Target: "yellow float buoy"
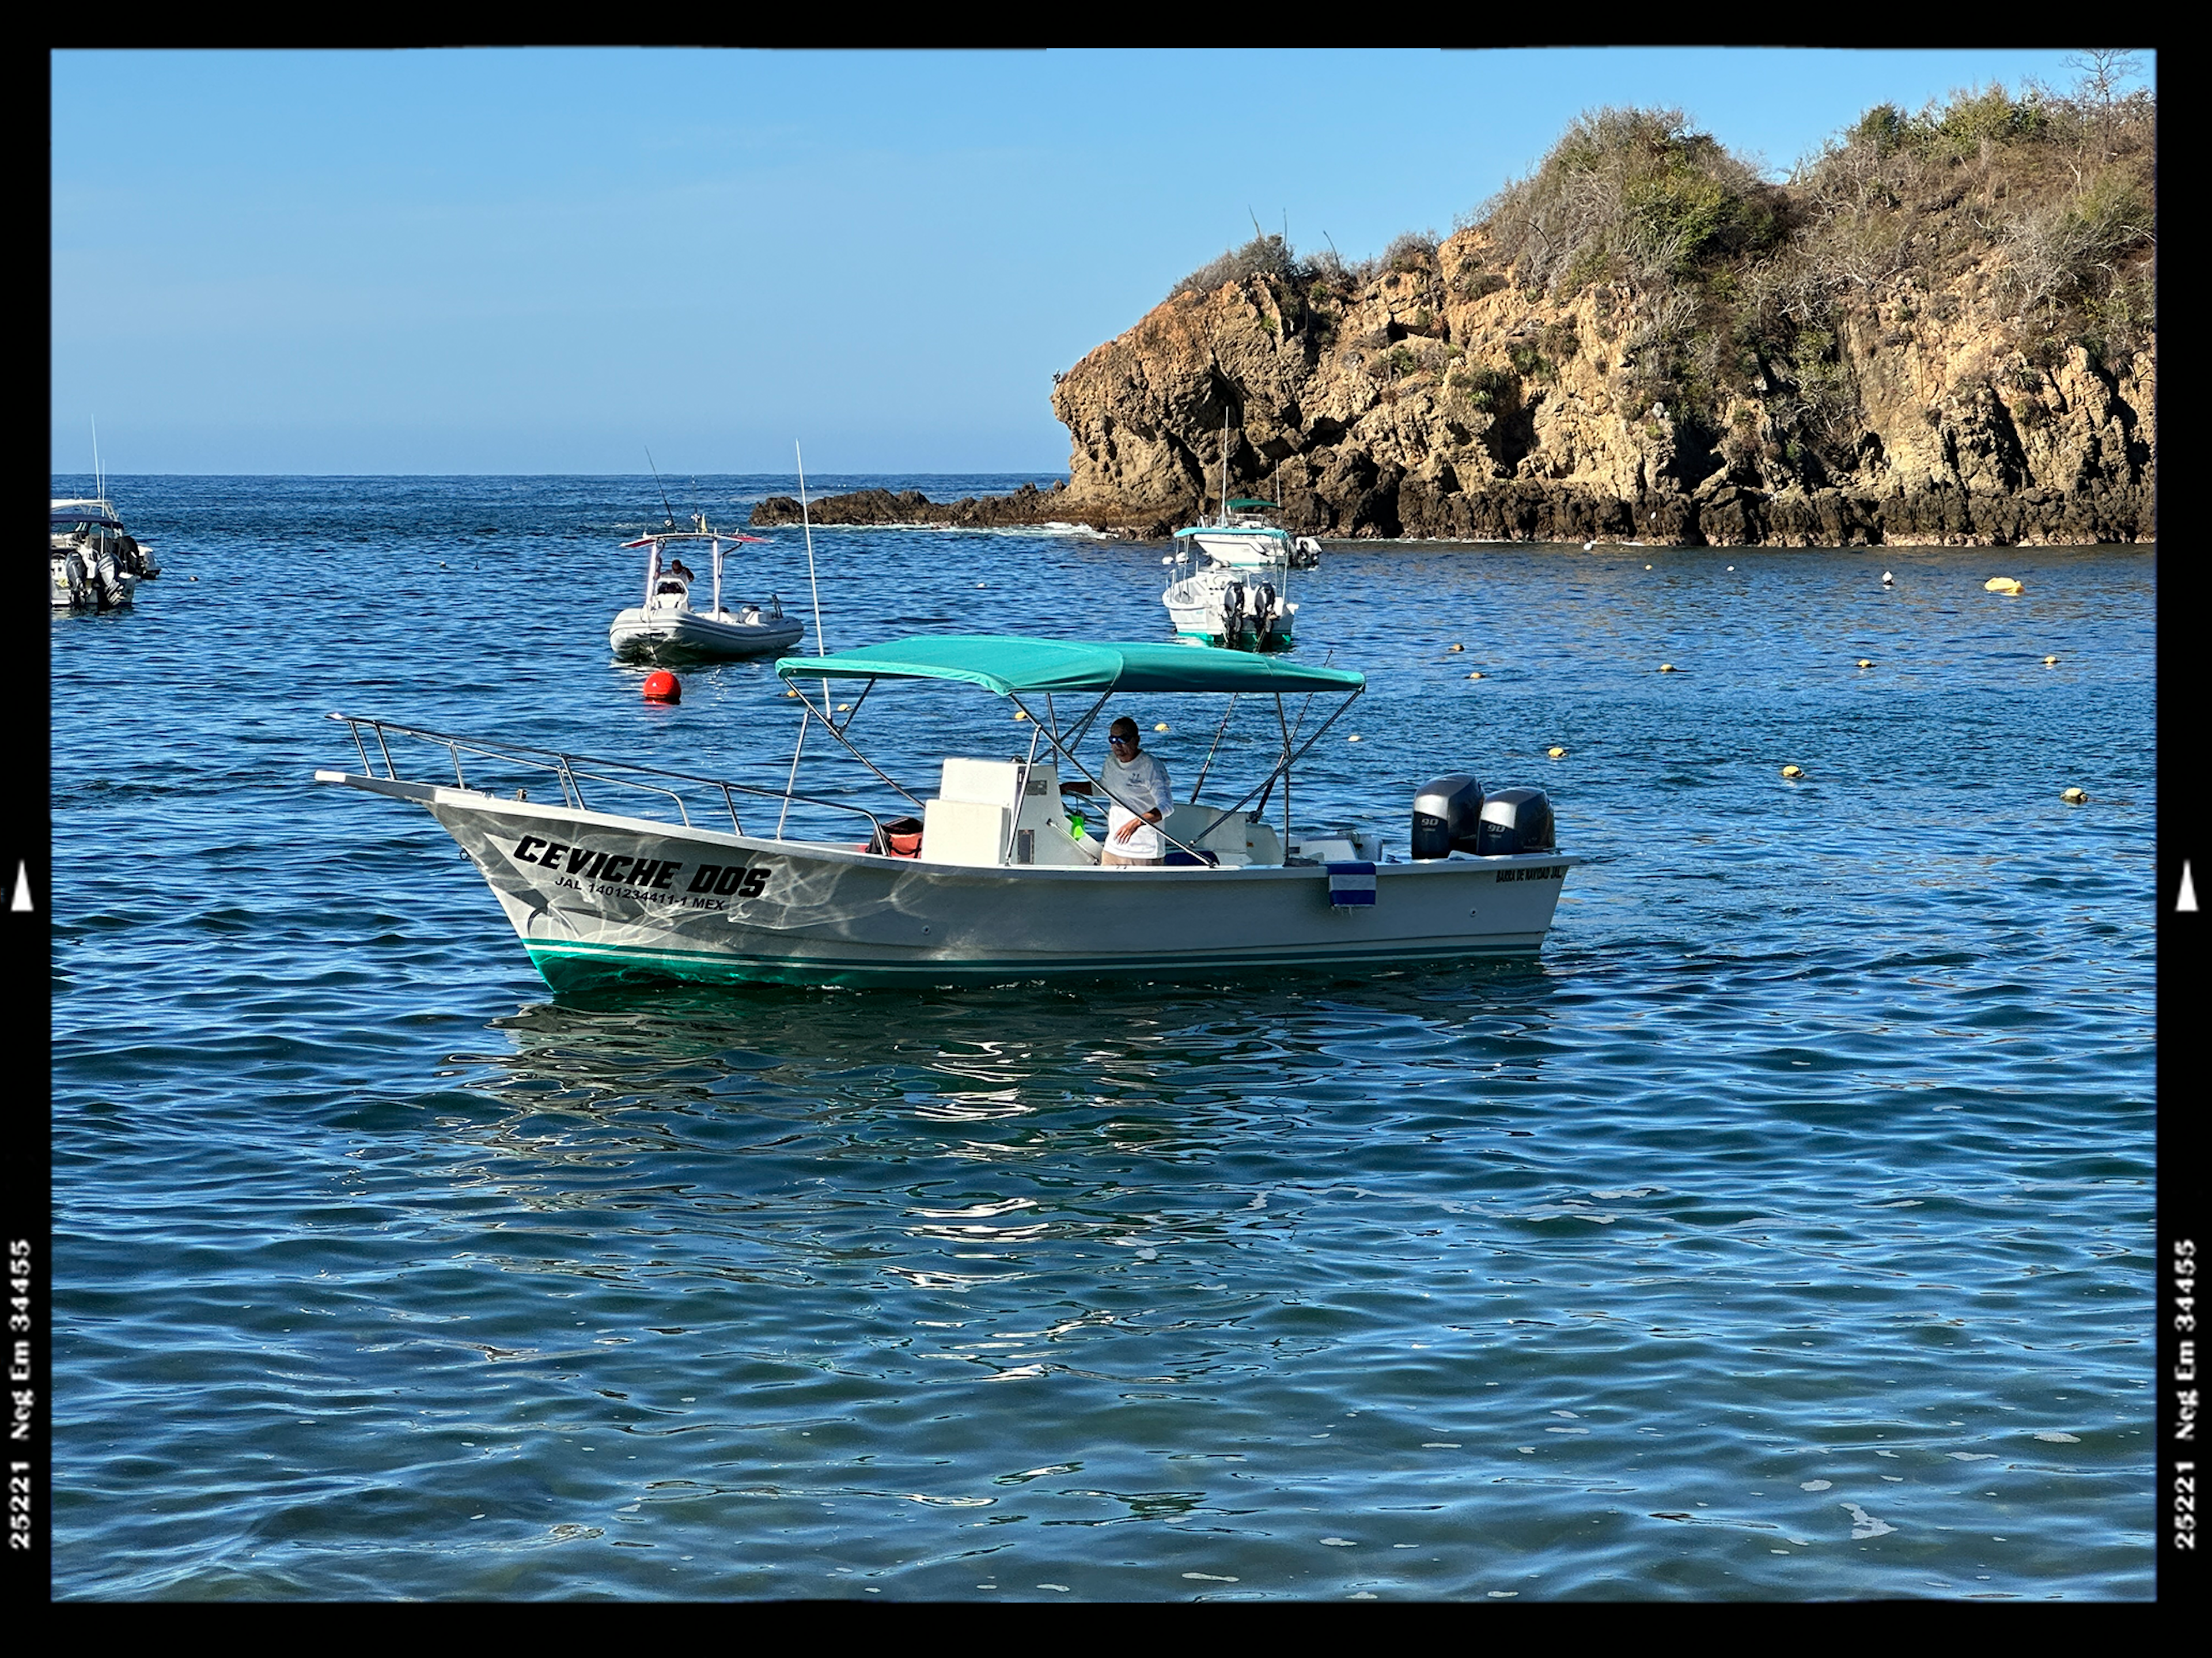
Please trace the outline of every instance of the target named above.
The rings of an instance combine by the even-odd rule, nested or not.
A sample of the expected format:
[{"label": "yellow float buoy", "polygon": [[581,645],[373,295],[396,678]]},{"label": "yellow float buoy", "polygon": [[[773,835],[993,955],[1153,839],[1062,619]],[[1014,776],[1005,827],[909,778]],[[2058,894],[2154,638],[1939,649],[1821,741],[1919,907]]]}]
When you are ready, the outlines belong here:
[{"label": "yellow float buoy", "polygon": [[851,712],[852,704],[838,704],[836,712]]},{"label": "yellow float buoy", "polygon": [[2089,799],[2085,791],[2077,786],[2071,786],[2063,791],[2061,798],[2065,803],[2075,805],[2085,804]]},{"label": "yellow float buoy", "polygon": [[2059,659],[2055,655],[2046,655],[2043,659],[2044,665],[2047,666],[2057,665]]},{"label": "yellow float buoy", "polygon": [[1471,672],[1468,676],[1468,680],[1480,680],[1484,677],[1479,671]]},{"label": "yellow float buoy", "polygon": [[1565,756],[1567,751],[1564,747],[1553,746],[1547,750],[1548,756],[1555,759]]},{"label": "yellow float buoy", "polygon": [[1653,565],[1648,564],[1644,568],[1645,571],[1650,571],[1653,568]]},{"label": "yellow float buoy", "polygon": [[1870,659],[1858,659],[1856,665],[1861,669],[1869,668],[1875,665]]},{"label": "yellow float buoy", "polygon": [[2023,585],[2018,579],[2007,576],[1997,576],[1989,579],[1984,584],[1984,591],[2004,594],[2020,594],[2023,590]]},{"label": "yellow float buoy", "polygon": [[1464,647],[1462,643],[1454,643],[1448,647],[1448,652],[1452,653],[1459,653],[1463,651]]},{"label": "yellow float buoy", "polygon": [[1017,710],[1012,716],[1013,721],[1019,722],[1028,720],[1029,716],[1025,711]]},{"label": "yellow float buoy", "polygon": [[1792,780],[1801,778],[1803,774],[1802,768],[1796,765],[1787,765],[1781,768],[1781,774],[1784,778]]},{"label": "yellow float buoy", "polygon": [[1658,671],[1664,673],[1669,673],[1676,671],[1674,665],[1668,663],[1663,663],[1659,665]]},{"label": "yellow float buoy", "polygon": [[1359,734],[1354,733],[1348,736],[1347,741],[1356,743],[1361,741],[1362,738]]},{"label": "yellow float buoy", "polygon": [[799,695],[795,688],[787,688],[784,695],[788,698],[795,698]]},{"label": "yellow float buoy", "polygon": [[1153,728],[1156,732],[1164,733],[1170,732],[1170,726],[1164,722],[1156,723]]}]

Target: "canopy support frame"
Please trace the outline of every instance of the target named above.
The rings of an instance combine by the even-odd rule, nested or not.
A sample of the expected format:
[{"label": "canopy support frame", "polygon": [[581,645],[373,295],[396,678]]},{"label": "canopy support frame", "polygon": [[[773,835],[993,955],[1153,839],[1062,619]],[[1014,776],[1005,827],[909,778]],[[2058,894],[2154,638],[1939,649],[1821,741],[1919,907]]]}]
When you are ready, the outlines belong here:
[{"label": "canopy support frame", "polygon": [[[793,680],[789,688],[797,695],[806,712],[802,720],[801,741],[803,744],[806,717],[810,715],[823,723],[830,735],[867,769],[914,805],[920,807],[925,804],[860,752],[843,734],[830,712],[815,708],[811,701]],[[792,786],[795,786],[797,754],[795,750]],[[857,702],[852,712],[856,718],[859,708]],[[781,838],[780,823],[778,838]]]}]

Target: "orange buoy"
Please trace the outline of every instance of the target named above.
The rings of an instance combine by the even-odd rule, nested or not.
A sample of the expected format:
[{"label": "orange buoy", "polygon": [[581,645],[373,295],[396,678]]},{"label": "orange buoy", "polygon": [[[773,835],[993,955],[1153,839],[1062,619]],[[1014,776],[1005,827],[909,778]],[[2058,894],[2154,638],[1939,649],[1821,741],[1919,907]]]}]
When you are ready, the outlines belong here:
[{"label": "orange buoy", "polygon": [[648,701],[670,703],[681,702],[681,685],[676,676],[666,670],[657,670],[647,676],[642,687],[642,696]]}]

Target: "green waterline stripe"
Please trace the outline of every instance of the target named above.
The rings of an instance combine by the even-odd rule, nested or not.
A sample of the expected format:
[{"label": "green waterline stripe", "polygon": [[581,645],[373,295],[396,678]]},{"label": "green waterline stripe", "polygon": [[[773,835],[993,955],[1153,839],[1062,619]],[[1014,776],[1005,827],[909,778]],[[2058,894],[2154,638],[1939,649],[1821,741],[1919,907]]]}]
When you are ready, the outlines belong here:
[{"label": "green waterline stripe", "polygon": [[1431,960],[1468,956],[1536,953],[1544,935],[1520,934],[1495,942],[1453,947],[1396,941],[1355,950],[1304,945],[1285,954],[1064,957],[985,960],[917,957],[906,961],[747,955],[730,952],[524,941],[527,951],[542,972],[545,962],[589,961],[622,967],[704,968],[725,974],[752,969],[896,975],[988,973],[1036,974],[1054,972],[1151,971],[1175,968],[1209,969],[1312,965],[1378,961]]}]

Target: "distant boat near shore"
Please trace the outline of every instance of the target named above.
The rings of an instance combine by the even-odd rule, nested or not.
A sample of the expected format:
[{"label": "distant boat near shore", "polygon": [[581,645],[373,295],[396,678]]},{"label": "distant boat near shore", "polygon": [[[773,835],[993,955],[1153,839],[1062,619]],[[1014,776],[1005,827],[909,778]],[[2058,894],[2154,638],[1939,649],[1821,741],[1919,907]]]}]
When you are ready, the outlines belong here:
[{"label": "distant boat near shore", "polygon": [[[610,643],[617,655],[626,658],[741,659],[781,653],[797,643],[804,630],[799,619],[784,615],[778,595],[771,594],[766,603],[744,603],[732,610],[722,606],[725,544],[763,543],[763,537],[711,529],[702,513],[690,530],[665,529],[622,544],[625,550],[647,549],[643,603],[619,611],[610,628]],[[711,585],[708,609],[695,610],[690,600],[696,574],[683,564],[678,554],[687,545],[707,552]]]}]

